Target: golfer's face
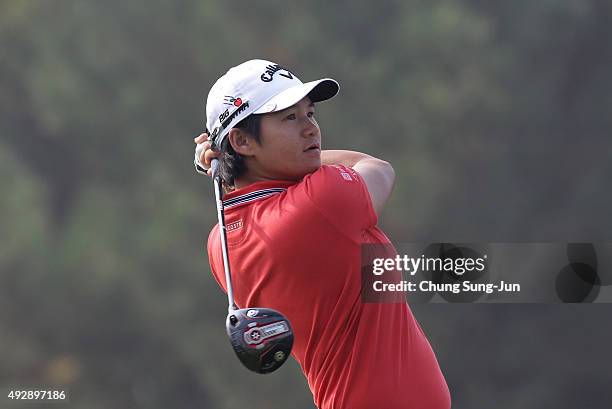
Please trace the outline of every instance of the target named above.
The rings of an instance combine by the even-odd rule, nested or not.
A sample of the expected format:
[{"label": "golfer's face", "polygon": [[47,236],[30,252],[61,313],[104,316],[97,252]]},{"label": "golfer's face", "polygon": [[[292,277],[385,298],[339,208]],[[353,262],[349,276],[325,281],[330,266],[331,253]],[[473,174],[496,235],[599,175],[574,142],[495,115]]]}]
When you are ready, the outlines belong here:
[{"label": "golfer's face", "polygon": [[290,180],[299,180],[307,174],[314,172],[321,166],[321,137],[320,130],[315,118],[315,107],[307,96],[295,105],[285,110],[264,115],[261,124],[261,149],[257,155],[257,162],[266,173],[275,178]]}]

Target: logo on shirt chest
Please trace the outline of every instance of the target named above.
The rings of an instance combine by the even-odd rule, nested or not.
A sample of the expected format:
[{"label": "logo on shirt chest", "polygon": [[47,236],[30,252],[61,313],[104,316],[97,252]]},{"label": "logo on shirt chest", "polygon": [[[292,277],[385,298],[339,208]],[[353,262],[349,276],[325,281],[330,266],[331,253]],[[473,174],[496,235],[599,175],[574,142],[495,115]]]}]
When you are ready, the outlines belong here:
[{"label": "logo on shirt chest", "polygon": [[226,228],[227,232],[229,232],[237,230],[243,227],[243,221],[241,218],[240,220],[226,224]]}]

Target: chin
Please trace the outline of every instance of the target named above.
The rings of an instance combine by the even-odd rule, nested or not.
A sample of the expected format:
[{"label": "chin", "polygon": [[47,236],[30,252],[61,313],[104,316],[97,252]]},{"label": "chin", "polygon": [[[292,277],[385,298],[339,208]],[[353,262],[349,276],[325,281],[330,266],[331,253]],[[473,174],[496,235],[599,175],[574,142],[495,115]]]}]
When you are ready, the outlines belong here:
[{"label": "chin", "polygon": [[318,161],[311,163],[308,167],[307,165],[307,170],[306,174],[309,174],[314,172],[320,168],[322,166],[320,158]]}]

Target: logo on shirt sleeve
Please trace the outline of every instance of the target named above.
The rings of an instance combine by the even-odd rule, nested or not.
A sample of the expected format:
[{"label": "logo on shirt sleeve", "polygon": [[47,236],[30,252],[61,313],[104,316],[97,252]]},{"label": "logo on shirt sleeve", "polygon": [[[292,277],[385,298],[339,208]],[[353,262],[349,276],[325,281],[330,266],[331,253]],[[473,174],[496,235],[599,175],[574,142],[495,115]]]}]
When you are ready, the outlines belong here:
[{"label": "logo on shirt sleeve", "polygon": [[[346,168],[341,167],[337,165],[334,165],[334,166],[339,172],[342,178],[347,181],[352,181],[354,180],[349,173],[347,173]],[[350,171],[355,172],[351,170],[349,167]]]},{"label": "logo on shirt sleeve", "polygon": [[352,180],[351,176],[347,173],[345,172],[341,172],[341,176],[344,177],[342,178],[348,181],[352,181]]}]

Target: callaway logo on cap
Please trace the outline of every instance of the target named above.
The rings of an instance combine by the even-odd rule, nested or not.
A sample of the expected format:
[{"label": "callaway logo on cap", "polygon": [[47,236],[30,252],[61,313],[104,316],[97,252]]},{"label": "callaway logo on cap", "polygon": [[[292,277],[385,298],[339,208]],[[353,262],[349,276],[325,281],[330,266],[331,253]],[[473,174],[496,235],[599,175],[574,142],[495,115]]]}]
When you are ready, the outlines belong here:
[{"label": "callaway logo on cap", "polygon": [[250,60],[230,69],[227,73],[217,80],[208,94],[206,109],[207,127],[216,146],[220,147],[229,130],[250,114],[261,114],[279,111],[290,107],[308,95],[313,102],[320,102],[331,98],[337,94],[339,86],[335,80],[326,78],[311,82],[303,83],[290,71],[278,64],[264,60]]}]

